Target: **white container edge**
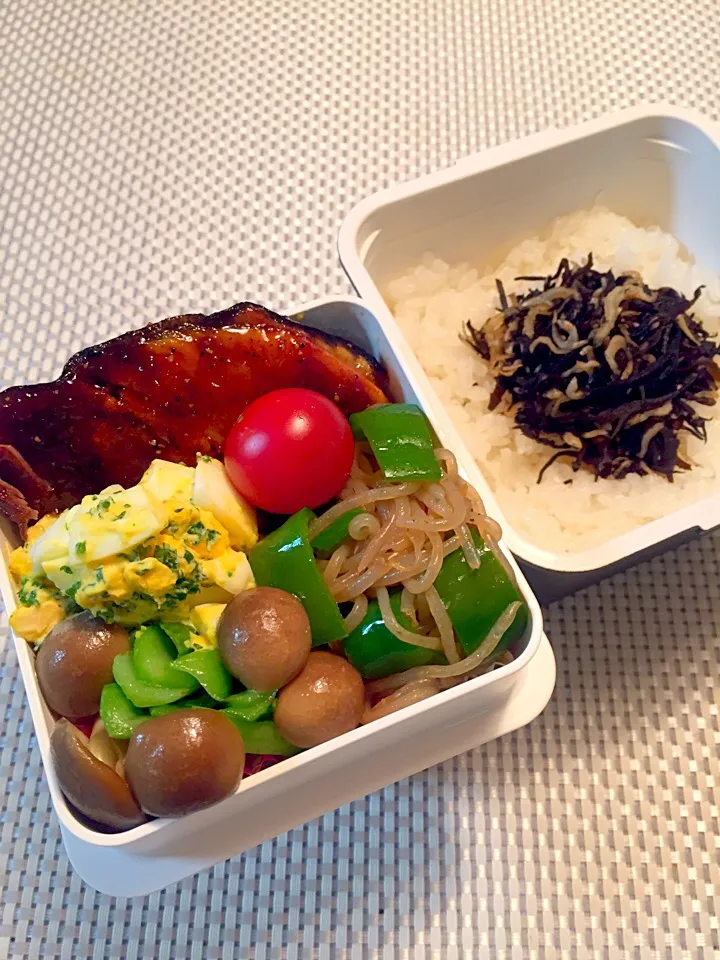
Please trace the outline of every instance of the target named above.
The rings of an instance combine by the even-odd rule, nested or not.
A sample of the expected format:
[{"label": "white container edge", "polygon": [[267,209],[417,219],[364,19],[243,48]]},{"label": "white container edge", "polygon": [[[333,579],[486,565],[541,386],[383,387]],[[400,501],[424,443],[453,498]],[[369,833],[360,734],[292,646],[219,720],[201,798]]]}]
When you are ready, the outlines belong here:
[{"label": "white container edge", "polygon": [[[538,603],[516,561],[502,543],[503,554],[514,571],[530,613],[530,630],[524,650],[512,663],[405,709],[284,761],[243,780],[235,794],[219,804],[176,820],[156,819],[122,833],[102,833],[81,823],[69,808],[60,789],[50,757],[50,737],[53,721],[40,693],[30,646],[11,630],[53,805],[64,830],[81,841],[100,847],[146,852],[167,850],[196,832],[202,832],[228,817],[241,815],[242,807],[265,802],[272,797],[272,784],[284,776],[288,786],[278,785],[278,789],[287,790],[286,796],[292,796],[291,778],[301,785],[311,777],[314,764],[321,766],[343,751],[362,750],[365,741],[397,731],[399,748],[402,744],[403,727],[410,732],[414,721],[424,721],[435,712],[448,714],[463,701],[473,702],[473,712],[478,715],[493,707],[491,695],[496,688],[500,699],[493,705],[499,709],[503,689],[509,690],[518,674],[526,669],[535,655],[543,637],[542,614]],[[16,596],[8,565],[10,544],[4,528],[0,532],[0,594],[8,615],[16,608]],[[305,315],[315,310],[336,305],[358,308],[373,316],[367,305],[355,297],[334,297],[319,299],[287,313],[291,318]],[[319,815],[363,794],[355,792],[350,797],[339,791],[337,802],[329,795],[314,815]],[[245,844],[245,849],[297,824],[285,822],[276,830],[270,828]],[[424,398],[422,389],[416,391],[412,373],[406,378],[434,425],[435,411]],[[408,348],[401,343],[397,352],[389,336],[389,342],[405,374]],[[380,782],[369,781],[367,793],[393,781],[386,778]],[[458,722],[468,720],[467,705]],[[458,457],[460,467],[467,475],[467,465]]]},{"label": "white container edge", "polygon": [[483,474],[481,465],[474,460],[396,322],[388,306],[365,265],[365,254],[372,237],[362,245],[359,239],[362,227],[371,216],[384,207],[427,191],[507,164],[638,120],[655,117],[666,117],[684,121],[702,131],[720,148],[720,125],[692,110],[660,103],[632,107],[563,129],[553,128],[464,157],[449,167],[381,190],[356,204],[341,224],[338,241],[339,256],[346,273],[360,296],[378,318],[395,348],[409,351],[408,364],[415,382],[431,405],[440,412],[436,415],[449,448],[462,451],[469,466],[469,479],[481,491],[489,512],[501,522],[504,542],[515,556],[542,569],[562,573],[579,573],[600,570],[642,553],[678,535],[695,529],[707,531],[720,525],[720,493],[695,502],[610,540],[593,549],[563,553],[543,549],[530,542],[513,528]]}]

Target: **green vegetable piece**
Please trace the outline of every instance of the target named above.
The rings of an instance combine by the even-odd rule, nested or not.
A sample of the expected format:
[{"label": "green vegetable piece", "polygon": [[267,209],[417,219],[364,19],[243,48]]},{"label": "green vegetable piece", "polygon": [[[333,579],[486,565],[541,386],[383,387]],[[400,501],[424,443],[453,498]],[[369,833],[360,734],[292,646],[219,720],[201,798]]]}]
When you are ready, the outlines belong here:
[{"label": "green vegetable piece", "polygon": [[160,625],[165,634],[171,639],[176,648],[179,655],[188,653],[191,649],[187,644],[194,633],[188,625],[180,622],[163,622]]},{"label": "green vegetable piece", "polygon": [[185,701],[179,701],[179,702],[163,705],[155,706],[150,708],[150,716],[153,717],[163,716],[175,712],[180,711],[187,708]]},{"label": "green vegetable piece", "polygon": [[351,415],[350,421],[354,434],[359,433],[367,439],[383,474],[387,480],[393,482],[416,481],[439,481],[442,476],[441,466],[434,453],[435,441],[428,421],[421,409],[416,404],[386,404],[367,408],[361,412]]},{"label": "green vegetable piece", "polygon": [[228,717],[235,725],[241,734],[247,754],[260,754],[280,756],[290,756],[296,754],[301,750],[285,740],[279,733],[273,721],[249,722],[231,708],[227,708],[220,711]]},{"label": "green vegetable piece", "polygon": [[102,690],[101,695],[99,714],[109,736],[119,740],[129,739],[137,725],[149,717],[146,710],[139,709],[131,702],[117,683],[105,684]]},{"label": "green vegetable piece", "polygon": [[528,608],[501,563],[476,531],[472,530],[472,535],[480,556],[480,566],[474,570],[468,565],[461,547],[446,558],[435,582],[435,586],[447,610],[463,650],[467,656],[478,647],[502,613],[510,603],[520,600],[522,604],[513,622],[495,649],[495,653],[503,653],[517,639],[521,637],[528,623]]},{"label": "green vegetable piece", "polygon": [[365,434],[360,422],[355,417],[355,415],[350,415],[349,420],[353,437],[357,441],[362,441],[366,440]]},{"label": "green vegetable piece", "polygon": [[196,679],[175,667],[177,655],[174,645],[163,630],[158,626],[151,624],[140,627],[135,633],[133,644],[133,663],[138,678],[146,683],[171,688],[177,688],[183,691],[186,696],[200,688]]},{"label": "green vegetable piece", "polygon": [[239,693],[233,694],[227,698],[227,708],[240,717],[248,721],[257,721],[272,715],[274,708],[276,696],[275,692],[263,693],[252,690],[246,690]]},{"label": "green vegetable piece", "polygon": [[174,663],[174,667],[194,677],[211,697],[217,701],[223,701],[230,696],[232,688],[232,677],[223,663],[217,649],[207,649],[193,652],[179,657]]},{"label": "green vegetable piece", "polygon": [[348,529],[351,521],[357,516],[365,512],[362,508],[354,508],[343,514],[334,521],[311,541],[311,546],[314,551],[322,556],[329,556],[349,536]]},{"label": "green vegetable piece", "polygon": [[39,601],[37,597],[37,590],[43,588],[39,578],[35,578],[28,576],[22,577],[20,588],[18,594],[18,602],[24,606],[39,606]]},{"label": "green vegetable piece", "polygon": [[203,708],[214,709],[218,708],[218,702],[207,694],[203,693],[194,697],[185,698],[174,703],[149,708],[150,716],[160,716],[181,710]]},{"label": "green vegetable piece", "polygon": [[[447,662],[443,654],[420,646],[406,643],[393,635],[385,625],[377,601],[370,600],[365,618],[343,642],[344,651],[349,661],[365,679],[374,679],[384,677],[413,667]],[[414,629],[413,623],[400,611],[401,590],[390,592],[390,606],[401,625],[410,630]]]},{"label": "green vegetable piece", "polygon": [[123,692],[135,707],[144,708],[175,702],[187,695],[187,689],[164,687],[146,683],[137,676],[133,662],[132,651],[115,656],[113,663],[113,674],[115,681],[121,688]]},{"label": "green vegetable piece", "polygon": [[305,508],[292,516],[281,526],[264,538],[250,551],[249,560],[256,582],[260,586],[271,586],[283,589],[295,595],[302,603],[309,618],[314,646],[323,645],[347,635],[342,615],[325,582],[315,559],[308,535],[308,526],[314,515],[309,509]]}]

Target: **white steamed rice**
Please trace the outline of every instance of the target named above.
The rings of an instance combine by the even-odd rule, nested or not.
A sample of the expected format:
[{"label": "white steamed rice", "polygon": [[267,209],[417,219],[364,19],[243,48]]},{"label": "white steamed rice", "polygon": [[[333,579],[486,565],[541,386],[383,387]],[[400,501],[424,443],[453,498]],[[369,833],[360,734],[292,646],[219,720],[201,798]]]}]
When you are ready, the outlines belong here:
[{"label": "white steamed rice", "polygon": [[597,480],[588,472],[573,473],[569,463],[557,462],[537,484],[538,472],[552,452],[550,448],[524,436],[507,416],[487,409],[494,381],[481,357],[459,338],[466,319],[479,325],[497,309],[496,276],[502,280],[507,291],[529,288],[514,281],[519,274],[543,275],[552,273],[563,256],[582,263],[591,250],[597,269],[637,270],[651,287],[670,286],[690,297],[701,283],[707,286],[694,311],[712,337],[720,334],[720,278],[703,274],[684,256],[676,239],[658,228],[639,228],[629,220],[600,206],[556,219],[544,236],[528,238],[513,248],[502,264],[481,272],[467,263],[449,265],[428,252],[417,266],[388,285],[388,298],[397,320],[515,530],[534,545],[563,553],[594,548],[617,536],[720,490],[720,405],[702,410],[709,417],[707,445],[687,434],[686,447],[693,469],[676,474],[673,484],[657,475]]}]

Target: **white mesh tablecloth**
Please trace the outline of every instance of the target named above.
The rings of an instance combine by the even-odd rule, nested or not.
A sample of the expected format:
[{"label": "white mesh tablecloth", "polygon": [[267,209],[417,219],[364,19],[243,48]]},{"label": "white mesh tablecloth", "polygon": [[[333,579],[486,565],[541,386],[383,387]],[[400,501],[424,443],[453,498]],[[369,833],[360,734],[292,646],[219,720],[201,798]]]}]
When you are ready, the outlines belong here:
[{"label": "white mesh tablecloth", "polygon": [[[716,0],[415,0],[5,0],[0,6],[0,373],[5,384],[55,375],[68,354],[85,344],[163,316],[220,307],[248,297],[280,309],[326,294],[349,291],[334,251],[338,224],[352,203],[383,186],[440,167],[473,150],[640,101],[666,99],[720,117],[720,3]],[[720,598],[720,536],[710,536],[549,608],[547,626],[559,663],[557,694],[541,718],[521,731],[341,809],[144,901],[113,900],[87,889],[68,866],[50,806],[14,657],[7,643],[2,651],[2,722],[0,770],[4,795],[0,855],[0,955],[15,958],[551,957],[692,958],[720,956],[720,936],[712,900],[718,892],[718,606]]]}]

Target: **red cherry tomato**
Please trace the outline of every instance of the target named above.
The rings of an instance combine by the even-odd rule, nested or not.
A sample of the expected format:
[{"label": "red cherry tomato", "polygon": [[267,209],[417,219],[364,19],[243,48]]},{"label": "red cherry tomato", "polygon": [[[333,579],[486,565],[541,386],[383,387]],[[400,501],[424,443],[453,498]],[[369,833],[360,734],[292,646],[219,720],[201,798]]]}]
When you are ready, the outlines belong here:
[{"label": "red cherry tomato", "polygon": [[251,403],[231,429],[226,439],[224,454],[227,473],[239,493],[256,506],[271,513],[291,514],[304,507],[316,508],[340,493],[350,473],[354,454],[354,442],[348,420],[334,403],[317,392],[300,388],[287,388],[270,392]]}]

